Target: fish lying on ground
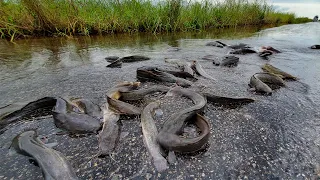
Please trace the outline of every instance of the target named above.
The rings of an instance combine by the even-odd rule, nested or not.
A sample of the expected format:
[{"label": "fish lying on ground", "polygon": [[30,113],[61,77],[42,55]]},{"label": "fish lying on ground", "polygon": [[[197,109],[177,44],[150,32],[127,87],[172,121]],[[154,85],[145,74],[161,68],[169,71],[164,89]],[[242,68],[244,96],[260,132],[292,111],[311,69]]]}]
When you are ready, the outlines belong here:
[{"label": "fish lying on ground", "polygon": [[158,142],[157,143],[157,138],[158,132],[152,115],[154,110],[160,107],[158,102],[152,102],[147,105],[144,109],[141,115],[141,122],[143,137],[144,142],[149,153],[152,158],[154,166],[156,167],[157,171],[161,172],[168,168],[168,165],[166,159],[162,156],[161,152],[162,150]]},{"label": "fish lying on ground", "polygon": [[215,80],[217,79],[215,79],[206,73],[202,67],[199,62],[195,61],[193,61],[192,64],[192,66],[191,66],[193,70],[197,71],[195,72],[202,76],[208,79]]},{"label": "fish lying on ground", "polygon": [[39,99],[26,104],[14,104],[6,106],[0,109],[0,129],[4,128],[9,124],[13,123],[22,119],[22,118],[31,114],[38,110],[43,109],[50,109],[50,110],[55,106],[56,102],[56,98],[54,97],[45,97],[40,99]]},{"label": "fish lying on ground", "polygon": [[127,92],[120,91],[121,95],[121,99],[124,100],[140,100],[144,98],[144,96],[155,92],[166,92],[170,90],[170,88],[166,86],[158,85],[157,85],[150,87],[151,88],[135,90]]},{"label": "fish lying on ground", "polygon": [[109,56],[104,59],[108,60],[106,61],[111,63],[119,59],[121,57],[115,56]]},{"label": "fish lying on ground", "polygon": [[250,53],[257,53],[254,49],[248,48],[243,48],[239,49],[234,49],[229,52],[229,54],[240,54],[244,55]]},{"label": "fish lying on ground", "polygon": [[107,155],[112,153],[114,150],[119,139],[120,132],[120,122],[119,124],[120,115],[116,113],[108,108],[108,104],[106,103],[102,109],[103,111],[103,124],[102,129],[98,135],[98,144],[99,150],[98,155],[101,156]]},{"label": "fish lying on ground", "polygon": [[213,41],[215,42],[210,42],[205,45],[208,46],[214,46],[222,48],[224,47],[228,47],[232,49],[239,49],[246,48],[250,48],[248,45],[248,44],[241,43],[232,45],[230,45],[223,43],[220,41]]},{"label": "fish lying on ground", "polygon": [[28,156],[33,157],[41,169],[43,175],[46,180],[60,180],[64,179],[73,180],[78,179],[73,168],[65,156],[61,153],[53,149],[49,148],[42,142],[37,138],[37,133],[34,131],[27,131],[20,134],[14,138],[11,147],[15,149],[17,153]]},{"label": "fish lying on ground", "polygon": [[108,65],[105,67],[116,68],[121,68],[122,66],[123,61],[119,58],[119,59],[116,60],[112,62]]},{"label": "fish lying on ground", "polygon": [[265,64],[265,65],[261,67],[263,71],[277,75],[283,79],[286,79],[297,80],[298,78],[281,70],[280,69],[273,66],[269,64]]},{"label": "fish lying on ground", "polygon": [[120,129],[120,121],[119,123],[120,114],[133,115],[139,115],[141,112],[140,108],[134,106],[130,104],[120,101],[119,98],[121,98],[121,92],[128,92],[132,90],[136,89],[140,86],[140,82],[124,82],[115,86],[108,90],[107,95],[107,103],[103,107],[103,125],[101,130],[98,135],[99,151],[98,155],[101,156],[107,155],[112,153],[116,146],[118,139],[119,141]]},{"label": "fish lying on ground", "polygon": [[248,104],[254,102],[254,99],[250,98],[230,97],[219,96],[209,93],[204,93],[202,94],[206,97],[207,101],[216,104],[221,105],[232,106],[243,105]]},{"label": "fish lying on ground", "polygon": [[283,79],[276,75],[268,73],[255,73],[250,79],[250,81],[249,86],[255,89],[256,92],[260,92],[268,94],[272,94],[272,90],[270,86],[267,85],[285,86]]},{"label": "fish lying on ground", "polygon": [[143,61],[150,60],[150,58],[145,56],[137,55],[131,55],[133,56],[128,56],[120,58],[122,62],[128,63],[132,62]]},{"label": "fish lying on ground", "polygon": [[[69,131],[67,132],[76,133],[87,133],[91,132],[96,133],[101,127],[101,122],[100,117],[95,117],[85,113],[89,111],[90,110],[85,110],[74,104],[70,103],[66,100],[61,98],[57,98],[56,104],[53,110],[52,109],[53,115],[54,123],[57,127]],[[100,113],[100,108],[99,110],[96,114]]]},{"label": "fish lying on ground", "polygon": [[194,83],[190,81],[182,78],[177,77],[169,73],[162,71],[155,67],[148,67],[144,66],[137,69],[137,78],[142,81],[150,81],[154,80],[162,82],[175,83],[179,85],[184,87],[188,87],[192,85]]},{"label": "fish lying on ground", "polygon": [[[186,72],[184,73],[188,76],[186,77],[194,78],[194,72],[191,67],[191,63],[189,62],[187,62],[183,60],[177,59],[173,59],[165,58],[165,62],[168,63],[174,64],[181,68],[183,72]],[[173,74],[173,75],[177,76],[174,74]]]},{"label": "fish lying on ground", "polygon": [[[194,152],[202,149],[207,142],[209,137],[210,131],[210,127],[208,121],[203,117],[198,115],[197,113],[203,110],[203,109],[206,104],[206,99],[201,95],[191,90],[186,89],[182,89],[182,88],[178,86],[170,90],[170,93],[177,94],[190,98],[194,103],[194,105],[181,111],[172,114],[169,118],[164,124],[157,137],[157,140],[162,147],[170,151],[187,152]],[[198,137],[194,138],[183,138],[179,136],[179,134],[187,121],[196,122],[201,131],[201,133]]]}]

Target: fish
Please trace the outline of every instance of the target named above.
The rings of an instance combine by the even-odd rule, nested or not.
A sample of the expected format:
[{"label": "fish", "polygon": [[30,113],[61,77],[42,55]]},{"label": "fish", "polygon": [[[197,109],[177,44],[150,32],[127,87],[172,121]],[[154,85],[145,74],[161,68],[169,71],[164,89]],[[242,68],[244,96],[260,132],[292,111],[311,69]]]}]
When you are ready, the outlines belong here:
[{"label": "fish", "polygon": [[73,168],[66,157],[60,152],[48,147],[41,141],[37,138],[37,134],[35,130],[31,130],[22,133],[16,136],[13,140],[11,147],[15,149],[17,153],[34,158],[37,163],[41,169],[43,175],[46,180],[59,180],[63,179],[74,180],[78,179]]},{"label": "fish", "polygon": [[133,56],[128,56],[120,58],[121,61],[127,63],[133,62],[142,61],[150,60],[150,58],[145,56],[137,55],[131,55]]},{"label": "fish", "polygon": [[12,123],[22,120],[22,118],[31,114],[40,109],[50,109],[50,110],[55,106],[56,102],[56,98],[54,97],[46,97],[27,103],[18,104],[14,104],[8,105],[0,109],[0,130],[5,129],[6,126]]},{"label": "fish", "polygon": [[120,117],[120,114],[116,113],[108,108],[108,104],[105,104],[103,110],[103,123],[102,130],[99,132],[98,137],[99,156],[102,156],[110,154],[113,152],[119,139],[120,132],[120,125],[119,121]]},{"label": "fish", "polygon": [[208,102],[211,102],[215,104],[222,105],[231,106],[238,105],[242,105],[251,103],[255,101],[255,100],[251,98],[235,97],[230,97],[218,96],[213,94],[207,93],[203,93],[203,94],[206,98]]},{"label": "fish", "polygon": [[193,70],[194,70],[200,75],[208,79],[215,80],[216,80],[216,79],[207,74],[202,67],[199,62],[195,61],[193,61],[192,64],[192,66],[191,66]]},{"label": "fish", "polygon": [[167,169],[168,169],[168,164],[165,158],[163,157],[161,152],[162,150],[157,140],[158,131],[155,124],[152,113],[155,109],[159,108],[159,102],[151,102],[144,108],[142,113],[141,116],[141,123],[143,136],[143,140],[146,147],[147,148],[149,153],[152,158],[153,163],[157,171],[161,172]]},{"label": "fish", "polygon": [[273,74],[277,75],[283,79],[297,80],[298,78],[281,70],[280,69],[273,66],[269,64],[265,64],[265,65],[261,67],[264,72],[272,73]]},{"label": "fish", "polygon": [[250,79],[250,81],[249,86],[253,88],[258,92],[262,92],[267,94],[270,95],[272,94],[272,90],[270,86],[266,85],[268,84],[280,86],[285,86],[285,83],[280,77],[273,74],[267,73],[255,73]]},{"label": "fish", "polygon": [[[205,98],[200,94],[191,90],[185,89],[180,88],[182,87],[177,86],[169,91],[168,93],[181,95],[191,99],[193,101],[194,105],[188,108],[182,110],[171,115],[165,122],[159,132],[157,139],[158,143],[164,148],[170,151],[188,153],[197,151],[203,148],[208,141],[209,136],[210,132],[210,126],[207,120],[202,116],[197,113],[202,111],[205,106],[207,102]],[[201,131],[201,133],[198,137],[194,138],[183,138],[178,136],[187,121],[195,122]]]},{"label": "fish", "polygon": [[64,99],[62,98],[57,98],[56,104],[53,110],[52,111],[53,115],[54,123],[57,127],[69,131],[67,132],[78,133],[87,133],[91,132],[96,133],[101,127],[101,120],[96,117],[91,116],[85,113],[82,113],[78,108],[73,106]]},{"label": "fish", "polygon": [[194,83],[190,81],[182,78],[177,77],[169,73],[162,71],[155,67],[150,67],[144,66],[137,69],[137,78],[141,81],[158,81],[162,82],[175,83],[179,85],[184,87],[188,87],[192,85]]}]

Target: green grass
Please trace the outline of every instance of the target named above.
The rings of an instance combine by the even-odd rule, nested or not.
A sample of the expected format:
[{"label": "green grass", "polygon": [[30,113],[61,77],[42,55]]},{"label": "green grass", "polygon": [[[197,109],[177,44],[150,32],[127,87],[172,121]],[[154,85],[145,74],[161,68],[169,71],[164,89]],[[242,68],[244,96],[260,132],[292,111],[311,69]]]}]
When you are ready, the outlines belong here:
[{"label": "green grass", "polygon": [[10,39],[11,41],[17,38],[29,36],[66,36],[117,33],[126,33],[143,32],[154,33],[165,32],[188,31],[200,31],[212,28],[220,28],[253,25],[269,24],[290,23],[301,23],[310,20],[306,18],[295,18],[295,14],[280,13],[273,10],[263,1],[259,0],[249,3],[249,0],[226,0],[223,3],[219,2],[205,1],[192,3],[180,0],[163,0],[159,3],[155,4],[147,0],[8,0],[6,1],[0,0],[0,37]]}]

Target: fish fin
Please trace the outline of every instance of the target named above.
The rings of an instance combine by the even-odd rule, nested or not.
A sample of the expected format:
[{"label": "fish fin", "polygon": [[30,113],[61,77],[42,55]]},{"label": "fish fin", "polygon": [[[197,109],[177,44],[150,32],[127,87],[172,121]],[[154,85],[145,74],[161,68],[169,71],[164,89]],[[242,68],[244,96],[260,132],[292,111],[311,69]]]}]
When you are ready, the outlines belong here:
[{"label": "fish fin", "polygon": [[175,164],[177,161],[176,155],[175,155],[174,151],[169,151],[167,158],[167,159],[170,165],[171,164]]}]

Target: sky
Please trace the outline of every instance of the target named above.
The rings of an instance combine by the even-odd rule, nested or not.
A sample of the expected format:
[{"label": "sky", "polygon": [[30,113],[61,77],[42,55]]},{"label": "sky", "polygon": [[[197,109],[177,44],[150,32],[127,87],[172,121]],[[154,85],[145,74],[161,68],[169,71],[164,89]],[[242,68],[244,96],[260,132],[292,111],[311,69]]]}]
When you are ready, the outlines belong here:
[{"label": "sky", "polygon": [[316,15],[320,16],[320,0],[267,0],[267,2],[273,5],[275,9],[280,11],[283,12],[291,12],[295,13],[298,17],[308,17],[312,19],[315,15]]}]

